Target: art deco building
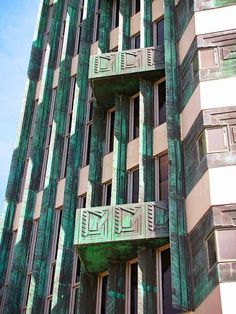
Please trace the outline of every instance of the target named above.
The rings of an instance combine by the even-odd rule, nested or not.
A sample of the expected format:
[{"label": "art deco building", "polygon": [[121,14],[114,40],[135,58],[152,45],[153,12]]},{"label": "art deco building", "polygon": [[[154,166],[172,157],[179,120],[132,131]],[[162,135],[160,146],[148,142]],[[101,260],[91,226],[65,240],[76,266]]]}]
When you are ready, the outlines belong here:
[{"label": "art deco building", "polygon": [[235,314],[236,268],[236,0],[230,0],[62,0],[41,0],[30,60],[20,126],[11,166],[0,233],[0,312],[6,314],[32,313],[129,314],[172,314],[176,313],[217,314]]}]

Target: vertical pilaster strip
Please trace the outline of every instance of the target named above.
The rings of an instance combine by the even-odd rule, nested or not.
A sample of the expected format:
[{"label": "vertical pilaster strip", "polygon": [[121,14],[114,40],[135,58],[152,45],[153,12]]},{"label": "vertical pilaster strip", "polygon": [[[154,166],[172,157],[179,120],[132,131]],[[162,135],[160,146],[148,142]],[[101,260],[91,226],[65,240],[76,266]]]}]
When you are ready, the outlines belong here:
[{"label": "vertical pilaster strip", "polygon": [[152,248],[146,247],[139,247],[138,252],[138,264],[139,270],[141,274],[141,279],[139,283],[138,290],[138,313],[142,314],[157,313],[157,291],[156,282],[157,282],[155,274],[156,274],[156,257],[155,252]]},{"label": "vertical pilaster strip", "polygon": [[82,269],[80,276],[80,284],[79,293],[78,310],[77,314],[88,314],[95,313],[96,305],[96,296],[97,280],[97,276],[93,273],[89,273],[84,270],[86,269]]},{"label": "vertical pilaster strip", "polygon": [[109,31],[111,28],[111,21],[112,23],[111,15],[111,11],[112,1],[102,0],[101,1],[101,13],[99,32],[99,41],[98,45],[101,51],[101,53],[104,53],[109,51],[109,36],[110,32]]},{"label": "vertical pilaster strip", "polygon": [[[71,136],[69,150],[69,155],[66,176],[66,181],[64,199],[64,205],[62,213],[62,233],[60,233],[59,242],[60,243],[58,251],[60,258],[56,266],[56,277],[60,279],[54,282],[52,305],[52,313],[67,313],[69,306],[69,297],[72,273],[73,253],[73,239],[74,235],[77,194],[78,180],[78,170],[82,163],[83,142],[84,134],[84,124],[86,113],[86,105],[88,82],[87,78],[90,53],[90,46],[92,38],[93,16],[95,1],[89,1],[87,4],[87,15],[83,21],[81,37],[80,50],[76,80],[76,86],[74,99],[73,114],[72,120],[75,125],[74,132]],[[78,4],[78,0],[74,0],[73,3],[73,18],[76,18],[76,9]]]},{"label": "vertical pilaster strip", "polygon": [[125,280],[126,266],[124,262],[120,261],[111,261],[108,267],[109,276],[108,277],[108,289],[106,305],[106,310],[107,314],[117,314],[124,313],[125,311]]},{"label": "vertical pilaster strip", "polygon": [[102,193],[101,192],[101,186],[102,164],[102,159],[104,151],[105,127],[105,123],[106,113],[102,107],[94,100],[94,107],[93,122],[91,136],[91,148],[90,152],[89,173],[89,179],[87,198],[87,206],[99,206],[101,202]]},{"label": "vertical pilaster strip", "polygon": [[184,175],[182,151],[182,146],[180,138],[180,117],[178,104],[179,104],[177,62],[176,39],[176,17],[175,0],[165,0],[165,60],[166,82],[166,96],[167,118],[168,149],[169,167],[169,226],[170,234],[171,256],[172,278],[172,304],[176,307],[185,310],[189,309],[189,301],[187,281],[188,267],[187,258],[185,248],[186,220],[185,222],[184,184]]},{"label": "vertical pilaster strip", "polygon": [[112,183],[112,199],[111,204],[122,204],[126,202],[126,158],[127,152],[128,130],[128,124],[129,102],[129,98],[118,94],[115,98],[115,103],[116,109],[115,113],[114,134],[113,164]]},{"label": "vertical pilaster strip", "polygon": [[130,19],[131,13],[130,15],[131,9],[130,1],[122,0],[120,0],[120,7],[119,22],[118,49],[119,51],[124,50],[126,50],[130,48]]},{"label": "vertical pilaster strip", "polygon": [[140,130],[139,135],[139,202],[148,201],[154,200],[154,177],[153,175],[154,171],[153,148],[153,86],[151,82],[144,80],[140,79],[140,119],[139,126]]},{"label": "vertical pilaster strip", "polygon": [[152,44],[152,0],[140,0],[140,9],[141,18],[140,35],[141,39],[140,44],[141,48],[150,47]]}]

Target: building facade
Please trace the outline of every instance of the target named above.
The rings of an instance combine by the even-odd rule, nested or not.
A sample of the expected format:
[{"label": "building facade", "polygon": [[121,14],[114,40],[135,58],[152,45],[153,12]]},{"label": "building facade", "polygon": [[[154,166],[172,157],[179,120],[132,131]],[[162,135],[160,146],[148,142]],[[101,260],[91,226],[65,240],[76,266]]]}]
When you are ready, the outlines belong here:
[{"label": "building facade", "polygon": [[204,313],[235,313],[234,298],[236,287],[236,93],[236,0],[128,0],[42,0],[40,6],[27,77],[26,91],[17,143],[13,155],[0,231],[0,313],[9,314],[18,313],[145,314]]}]

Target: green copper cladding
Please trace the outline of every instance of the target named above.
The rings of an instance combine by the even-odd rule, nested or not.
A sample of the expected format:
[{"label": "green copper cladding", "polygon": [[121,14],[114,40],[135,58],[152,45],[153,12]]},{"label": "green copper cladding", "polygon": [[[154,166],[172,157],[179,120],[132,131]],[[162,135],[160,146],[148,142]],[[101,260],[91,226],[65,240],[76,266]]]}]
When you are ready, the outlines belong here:
[{"label": "green copper cladding", "polygon": [[180,124],[178,74],[178,65],[176,47],[176,39],[177,35],[175,26],[176,24],[175,0],[165,0],[165,62],[166,84],[166,96],[167,118],[168,151],[169,165],[169,186],[168,190],[169,194],[169,229],[170,235],[171,257],[172,287],[172,302],[175,307],[185,310],[190,309],[190,304],[188,280],[188,266],[185,236],[186,232],[184,193],[184,176],[183,163],[182,146],[180,136]]}]

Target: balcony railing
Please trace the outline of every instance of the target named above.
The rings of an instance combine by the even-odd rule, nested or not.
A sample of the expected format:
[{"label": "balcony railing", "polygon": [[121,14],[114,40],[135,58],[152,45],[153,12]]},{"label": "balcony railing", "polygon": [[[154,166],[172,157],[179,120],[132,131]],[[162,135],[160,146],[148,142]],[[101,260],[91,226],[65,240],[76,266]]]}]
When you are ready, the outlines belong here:
[{"label": "balcony railing", "polygon": [[126,241],[161,238],[168,237],[168,211],[166,202],[148,202],[144,203],[140,203],[120,205],[95,207],[91,208],[77,209],[76,224],[74,243],[77,246],[85,246],[90,244],[94,244],[111,242]]},{"label": "balcony railing", "polygon": [[164,46],[155,46],[157,47],[152,47],[135,49],[117,52],[108,53],[92,56],[90,57],[90,61],[89,78],[91,79],[102,78],[119,75],[131,74],[164,69]]}]

